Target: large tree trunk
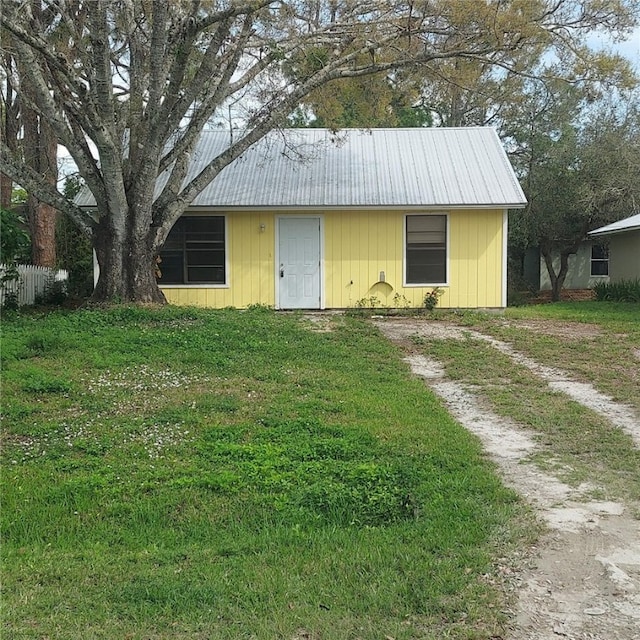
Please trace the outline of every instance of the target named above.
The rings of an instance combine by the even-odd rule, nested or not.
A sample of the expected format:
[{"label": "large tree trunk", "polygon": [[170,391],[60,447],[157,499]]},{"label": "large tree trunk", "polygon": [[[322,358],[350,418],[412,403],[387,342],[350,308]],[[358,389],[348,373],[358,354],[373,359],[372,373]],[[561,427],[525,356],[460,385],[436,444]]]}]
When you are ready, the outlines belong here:
[{"label": "large tree trunk", "polygon": [[[43,181],[55,188],[57,184],[58,171],[57,166],[57,140],[49,124],[31,109],[23,107],[24,139],[24,150],[25,162],[40,174]],[[53,268],[56,264],[56,256],[55,233],[57,212],[55,208],[41,201],[31,193],[27,201],[27,217],[29,224],[32,246],[32,261],[35,265]]]},{"label": "large tree trunk", "polygon": [[28,216],[31,239],[31,249],[32,263],[35,265],[52,268],[56,268],[56,223],[57,213],[56,209],[32,196],[29,196],[27,203]]},{"label": "large tree trunk", "polygon": [[96,302],[166,304],[166,298],[158,286],[156,278],[156,263],[157,251],[154,247],[155,230],[153,227],[144,234],[136,233],[133,223],[121,229],[114,228],[112,224],[113,217],[103,216],[94,234],[94,246],[100,270],[99,277],[92,298]]},{"label": "large tree trunk", "polygon": [[568,271],[569,265],[569,256],[576,251],[564,252],[563,250],[560,254],[560,267],[557,273],[555,272],[552,253],[549,249],[541,248],[542,253],[552,286],[551,291],[551,301],[558,302],[561,298],[561,294]]}]

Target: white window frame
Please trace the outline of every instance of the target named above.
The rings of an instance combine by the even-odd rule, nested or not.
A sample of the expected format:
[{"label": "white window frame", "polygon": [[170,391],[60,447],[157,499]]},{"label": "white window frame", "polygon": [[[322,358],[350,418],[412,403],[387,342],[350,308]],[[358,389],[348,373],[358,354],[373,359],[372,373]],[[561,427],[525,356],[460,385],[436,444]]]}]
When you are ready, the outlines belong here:
[{"label": "white window frame", "polygon": [[189,283],[165,284],[158,282],[160,289],[223,289],[230,288],[230,270],[229,247],[228,218],[227,214],[207,212],[185,212],[182,217],[222,217],[224,220],[224,240],[225,262],[225,283]]},{"label": "white window frame", "polygon": [[[408,288],[411,287],[448,287],[450,275],[450,213],[443,211],[415,211],[417,212],[406,213],[403,217],[403,244],[402,248],[403,272],[403,286]],[[445,250],[445,270],[446,278],[445,282],[408,283],[407,280],[407,218],[411,216],[445,216],[445,231],[446,235]]]}]

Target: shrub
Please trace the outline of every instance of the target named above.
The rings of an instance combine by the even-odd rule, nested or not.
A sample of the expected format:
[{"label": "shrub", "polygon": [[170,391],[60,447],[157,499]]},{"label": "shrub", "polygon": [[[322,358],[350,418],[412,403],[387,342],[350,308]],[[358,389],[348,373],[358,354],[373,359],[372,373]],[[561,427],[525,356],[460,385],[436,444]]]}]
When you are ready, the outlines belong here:
[{"label": "shrub", "polygon": [[29,236],[26,230],[26,223],[23,217],[12,211],[0,207],[0,225],[1,229],[0,238],[0,263],[6,264],[10,264],[29,260],[30,242]]},{"label": "shrub", "polygon": [[395,308],[399,309],[401,308],[406,309],[410,309],[411,305],[410,301],[402,294],[396,293],[393,298],[393,303]]},{"label": "shrub", "polygon": [[618,282],[598,283],[593,288],[596,296],[596,300],[601,301],[628,302],[640,302],[640,279],[636,279],[632,280],[622,280]]},{"label": "shrub", "polygon": [[[15,262],[10,263],[0,271],[0,291],[4,292],[2,307],[3,310],[17,310],[19,306],[19,293],[22,282]],[[16,282],[18,284],[11,287],[7,287],[8,284]]]},{"label": "shrub", "polygon": [[369,308],[372,309],[383,306],[380,301],[375,295],[368,297],[364,297],[355,302],[355,308],[360,309],[365,309]]},{"label": "shrub", "polygon": [[439,299],[444,293],[438,286],[429,292],[425,294],[424,299],[424,305],[425,309],[431,311],[437,306]]},{"label": "shrub", "polygon": [[56,280],[55,276],[53,273],[47,277],[43,293],[40,295],[36,295],[35,303],[38,305],[42,304],[58,306],[63,304],[67,297],[67,281]]},{"label": "shrub", "polygon": [[[4,290],[2,310],[18,310],[18,296],[21,283],[17,267],[18,262],[28,260],[29,256],[30,242],[24,219],[15,212],[0,207],[0,264],[6,265],[0,273],[0,290]],[[18,282],[17,286],[7,288],[8,283]]]}]

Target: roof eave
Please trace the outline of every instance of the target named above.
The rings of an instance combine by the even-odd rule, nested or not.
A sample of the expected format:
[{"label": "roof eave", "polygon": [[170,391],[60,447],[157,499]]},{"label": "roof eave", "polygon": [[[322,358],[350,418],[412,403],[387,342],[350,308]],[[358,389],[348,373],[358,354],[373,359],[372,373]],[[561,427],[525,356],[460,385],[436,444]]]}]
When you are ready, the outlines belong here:
[{"label": "roof eave", "polygon": [[[336,211],[344,210],[349,211],[365,211],[370,210],[387,211],[424,210],[489,210],[522,209],[526,207],[526,203],[518,202],[511,203],[467,204],[463,203],[453,204],[417,204],[369,205],[365,204],[359,205],[239,205],[218,205],[194,204],[187,207],[186,212],[199,211],[206,211],[227,212],[236,211],[240,212],[257,210],[268,211]],[[96,204],[77,205],[84,210],[96,210]]]},{"label": "roof eave", "polygon": [[374,210],[379,211],[436,210],[488,210],[521,209],[526,207],[526,203],[501,203],[479,204],[463,204],[404,204],[382,205],[378,204],[346,205],[324,205],[320,204],[314,205],[227,205],[229,206],[199,204],[189,206],[186,211],[217,211],[221,212],[244,211],[254,211],[258,210],[271,212],[288,211],[365,211]]},{"label": "roof eave", "polygon": [[597,230],[587,233],[591,237],[599,237],[613,235],[617,235],[623,233],[640,230],[640,225],[635,225],[633,226],[611,230]]}]

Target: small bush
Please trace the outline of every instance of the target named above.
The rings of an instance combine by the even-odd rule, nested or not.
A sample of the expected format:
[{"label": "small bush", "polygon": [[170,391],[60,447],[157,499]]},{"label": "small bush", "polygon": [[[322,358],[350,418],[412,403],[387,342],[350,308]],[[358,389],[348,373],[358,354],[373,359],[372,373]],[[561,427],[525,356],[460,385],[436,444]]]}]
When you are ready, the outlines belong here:
[{"label": "small bush", "polygon": [[360,309],[368,309],[366,308],[372,309],[383,306],[380,301],[374,294],[372,296],[359,299],[355,304],[355,308]]},{"label": "small bush", "polygon": [[411,307],[411,303],[403,294],[396,293],[393,297],[393,304],[396,309],[408,309]]},{"label": "small bush", "polygon": [[46,305],[61,306],[67,298],[67,285],[66,281],[56,280],[55,276],[51,274],[46,281],[43,293],[40,295],[36,295],[35,302],[37,305],[44,304]]},{"label": "small bush", "polygon": [[3,299],[2,309],[8,311],[17,311],[19,307],[18,292],[16,291],[6,291],[4,295],[4,301]]},{"label": "small bush", "polygon": [[274,311],[273,306],[268,305],[259,303],[256,303],[248,305],[247,310],[256,313],[270,313]]},{"label": "small bush", "polygon": [[622,280],[618,282],[598,283],[593,288],[596,296],[596,300],[601,301],[628,302],[640,302],[640,279]]},{"label": "small bush", "polygon": [[444,292],[438,286],[429,292],[425,294],[423,303],[425,308],[430,311],[434,309],[437,305],[440,297],[442,296]]},{"label": "small bush", "polygon": [[5,264],[10,264],[18,262],[25,262],[29,260],[30,246],[30,240],[27,230],[27,225],[25,219],[17,213],[0,207],[0,225],[2,229],[0,236],[0,263]]},{"label": "small bush", "polygon": [[[4,310],[17,310],[19,306],[19,293],[22,283],[17,267],[16,263],[11,263],[1,270],[0,275],[0,288],[4,293],[2,308]],[[6,286],[17,281],[17,286],[13,286],[10,288]]]}]

